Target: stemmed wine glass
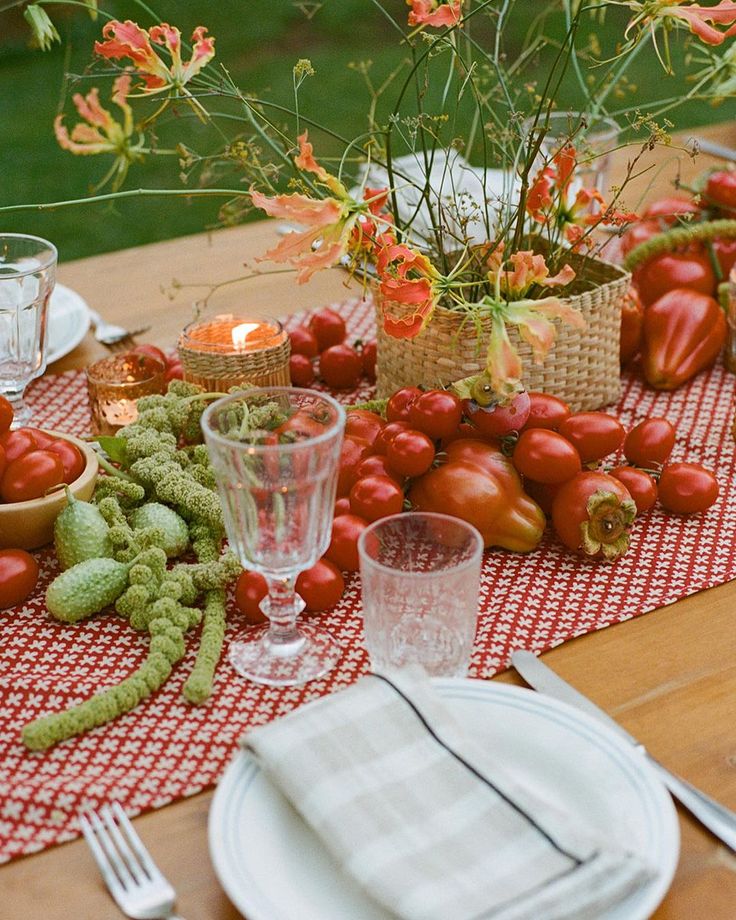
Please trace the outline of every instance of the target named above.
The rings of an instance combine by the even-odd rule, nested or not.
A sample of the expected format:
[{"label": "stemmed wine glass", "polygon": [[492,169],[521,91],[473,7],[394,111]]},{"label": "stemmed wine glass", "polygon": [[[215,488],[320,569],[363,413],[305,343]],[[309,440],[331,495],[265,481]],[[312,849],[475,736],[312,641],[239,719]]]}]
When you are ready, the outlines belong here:
[{"label": "stemmed wine glass", "polygon": [[202,425],[223,507],[225,525],[230,545],[245,568],[264,574],[270,591],[260,604],[270,624],[252,629],[251,635],[230,645],[230,659],[238,673],[256,682],[276,686],[298,685],[323,675],[337,663],[342,649],[331,636],[309,624],[296,624],[304,603],[294,589],[298,573],[314,565],[329,545],[346,411],[332,397],[310,390],[287,387],[250,389],[215,401],[203,414]]},{"label": "stemmed wine glass", "polygon": [[21,234],[0,234],[0,393],[10,401],[14,411],[13,428],[27,425],[30,420],[30,412],[23,400],[25,390],[30,381],[42,374],[46,367],[47,312],[49,300],[54,287],[57,256],[57,250],[51,243],[38,237]]}]

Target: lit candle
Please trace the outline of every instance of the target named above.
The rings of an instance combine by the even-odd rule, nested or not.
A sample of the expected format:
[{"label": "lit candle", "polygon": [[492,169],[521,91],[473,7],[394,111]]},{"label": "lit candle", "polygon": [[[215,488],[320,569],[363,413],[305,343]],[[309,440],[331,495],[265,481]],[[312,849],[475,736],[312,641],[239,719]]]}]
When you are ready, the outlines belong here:
[{"label": "lit candle", "polygon": [[165,389],[164,377],[165,371],[164,365],[157,359],[147,355],[127,354],[102,359],[86,369],[87,380],[94,434],[113,435],[120,428],[137,420],[137,400],[144,396],[163,393]]}]

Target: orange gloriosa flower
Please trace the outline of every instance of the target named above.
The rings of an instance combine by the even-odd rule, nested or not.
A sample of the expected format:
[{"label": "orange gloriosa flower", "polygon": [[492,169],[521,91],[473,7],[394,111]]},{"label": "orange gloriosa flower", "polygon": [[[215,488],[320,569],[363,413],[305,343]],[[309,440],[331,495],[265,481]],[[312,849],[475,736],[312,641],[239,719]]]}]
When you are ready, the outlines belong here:
[{"label": "orange gloriosa flower", "polygon": [[[383,327],[386,333],[396,338],[413,338],[421,332],[430,320],[440,296],[439,283],[443,279],[426,256],[404,244],[397,243],[392,233],[388,232],[382,235],[377,253],[376,268],[379,280],[379,287],[383,300]],[[386,306],[393,304],[412,307],[412,312],[407,315],[393,315]]]},{"label": "orange gloriosa flower", "polygon": [[457,25],[462,17],[463,0],[405,0],[411,8],[408,18],[408,25],[413,26],[419,26],[426,25],[436,27],[451,27]]},{"label": "orange gloriosa flower", "polygon": [[[627,26],[626,35],[635,27],[642,26],[653,30],[659,23],[665,26],[683,24],[705,43],[716,46],[722,44],[725,39],[736,34],[736,3],[731,0],[722,0],[714,5],[708,6],[686,2],[677,3],[670,0],[645,0],[645,2],[634,2],[628,4],[636,13]],[[717,25],[727,26],[720,30]]]}]

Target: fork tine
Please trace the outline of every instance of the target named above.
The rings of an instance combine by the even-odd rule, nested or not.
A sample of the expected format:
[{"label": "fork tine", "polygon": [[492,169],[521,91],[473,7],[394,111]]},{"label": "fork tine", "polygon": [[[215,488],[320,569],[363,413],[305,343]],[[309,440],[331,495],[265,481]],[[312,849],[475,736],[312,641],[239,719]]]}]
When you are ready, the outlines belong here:
[{"label": "fork tine", "polygon": [[121,827],[124,832],[133,851],[151,879],[163,877],[160,871],[153,861],[145,846],[122,808],[118,802],[113,802],[112,809]]},{"label": "fork tine", "polygon": [[86,841],[91,851],[106,884],[111,893],[116,900],[124,894],[124,890],[96,836],[89,820],[85,815],[80,815],[79,818],[80,825]]},{"label": "fork tine", "polygon": [[127,867],[116,850],[112,840],[99,816],[95,811],[90,812],[90,821],[96,837],[104,852],[107,859],[118,878],[124,890],[128,890],[134,883],[133,878]]},{"label": "fork tine", "polygon": [[115,821],[115,816],[110,808],[107,804],[100,810],[100,815],[104,823],[112,837],[117,850],[123,859],[127,867],[134,877],[137,884],[141,884],[148,880],[148,876],[128,845],[118,825]]}]

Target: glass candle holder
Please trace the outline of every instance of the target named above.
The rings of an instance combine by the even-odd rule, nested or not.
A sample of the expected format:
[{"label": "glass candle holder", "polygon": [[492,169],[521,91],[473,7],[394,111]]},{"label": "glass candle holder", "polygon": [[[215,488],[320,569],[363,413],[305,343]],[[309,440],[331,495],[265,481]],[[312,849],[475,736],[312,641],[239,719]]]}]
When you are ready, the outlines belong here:
[{"label": "glass candle holder", "polygon": [[186,380],[202,386],[209,391],[224,392],[235,386],[288,386],[290,382],[289,366],[290,340],[280,323],[273,318],[221,314],[197,321],[185,327],[179,339],[178,350]]},{"label": "glass candle holder", "polygon": [[87,380],[92,419],[93,433],[100,435],[113,435],[122,427],[135,421],[138,415],[136,400],[144,396],[165,393],[165,368],[161,361],[151,356],[143,354],[122,354],[100,360],[86,369]]}]

